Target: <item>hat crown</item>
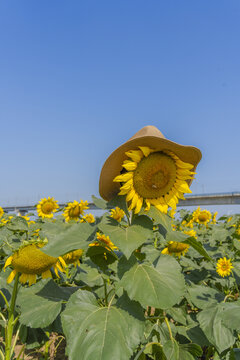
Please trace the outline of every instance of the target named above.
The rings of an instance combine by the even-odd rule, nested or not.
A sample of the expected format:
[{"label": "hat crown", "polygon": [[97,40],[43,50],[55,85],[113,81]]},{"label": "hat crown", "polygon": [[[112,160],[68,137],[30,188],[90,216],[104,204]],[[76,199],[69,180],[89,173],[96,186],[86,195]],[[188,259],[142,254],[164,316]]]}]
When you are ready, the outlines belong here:
[{"label": "hat crown", "polygon": [[165,138],[165,137],[161,132],[159,129],[154,126],[150,125],[144,127],[134,134],[129,140],[131,140],[142,137],[149,136],[153,136],[166,139]]}]

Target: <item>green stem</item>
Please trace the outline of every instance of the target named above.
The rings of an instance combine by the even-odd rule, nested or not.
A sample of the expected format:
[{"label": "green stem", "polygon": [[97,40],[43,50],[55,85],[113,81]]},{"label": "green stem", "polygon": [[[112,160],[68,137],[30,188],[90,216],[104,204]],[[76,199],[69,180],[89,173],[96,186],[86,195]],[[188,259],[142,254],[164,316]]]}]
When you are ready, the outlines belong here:
[{"label": "green stem", "polygon": [[105,301],[105,306],[108,306],[108,300],[107,287],[107,283],[105,279],[103,279],[104,281],[104,287]]},{"label": "green stem", "polygon": [[168,328],[169,333],[171,341],[172,340],[173,340],[172,332],[168,321],[167,317],[165,317],[165,321]]},{"label": "green stem", "polygon": [[19,278],[20,274],[18,272],[15,277],[13,292],[12,294],[10,307],[8,313],[8,321],[6,335],[6,340],[5,356],[5,360],[10,360],[11,358],[11,347],[13,334],[14,322],[14,313],[16,301],[18,286]]}]

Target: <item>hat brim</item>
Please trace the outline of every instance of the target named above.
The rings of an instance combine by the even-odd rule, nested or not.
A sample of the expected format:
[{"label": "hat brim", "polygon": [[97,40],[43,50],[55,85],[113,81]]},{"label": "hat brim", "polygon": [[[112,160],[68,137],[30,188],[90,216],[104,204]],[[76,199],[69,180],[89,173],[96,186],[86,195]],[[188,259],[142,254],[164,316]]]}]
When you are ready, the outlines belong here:
[{"label": "hat brim", "polygon": [[[136,150],[140,146],[147,146],[157,151],[169,150],[173,152],[183,161],[192,164],[194,167],[193,171],[194,171],[202,156],[201,152],[198,148],[191,146],[187,146],[181,145],[164,138],[160,138],[156,136],[146,136],[142,137],[129,140],[120,146],[108,157],[103,166],[101,171],[99,183],[99,192],[102,198],[108,201],[117,195],[120,189],[120,184],[117,182],[113,182],[113,179],[118,175],[119,175],[122,169],[122,165],[124,160],[128,159],[127,155],[124,153],[130,150]],[[193,180],[188,180],[189,186]]]}]

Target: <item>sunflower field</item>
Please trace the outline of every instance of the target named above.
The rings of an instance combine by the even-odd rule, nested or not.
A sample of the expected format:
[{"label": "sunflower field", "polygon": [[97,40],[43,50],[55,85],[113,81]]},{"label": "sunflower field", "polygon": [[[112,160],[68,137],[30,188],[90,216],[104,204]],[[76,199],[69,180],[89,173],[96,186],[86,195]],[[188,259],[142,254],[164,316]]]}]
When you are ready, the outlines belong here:
[{"label": "sunflower field", "polygon": [[89,205],[87,201],[74,201],[61,209],[53,198],[42,199],[36,207],[37,215],[20,216],[7,214],[0,207],[0,255],[1,259],[0,296],[0,360],[16,359],[123,360],[192,360],[197,359],[240,360],[240,303],[239,296],[240,274],[240,215],[219,217],[200,207],[193,212],[185,210],[163,212],[150,203],[147,210],[142,209],[134,212],[127,207],[126,195],[122,194],[108,202],[93,196],[93,201],[103,215],[96,217],[86,211]]}]

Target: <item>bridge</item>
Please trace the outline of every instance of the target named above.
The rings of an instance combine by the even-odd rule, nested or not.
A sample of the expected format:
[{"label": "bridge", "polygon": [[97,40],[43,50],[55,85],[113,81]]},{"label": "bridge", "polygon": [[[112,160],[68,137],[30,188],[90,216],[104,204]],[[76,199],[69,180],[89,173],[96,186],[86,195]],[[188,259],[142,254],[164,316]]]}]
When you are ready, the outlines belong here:
[{"label": "bridge", "polygon": [[[219,205],[235,205],[240,204],[240,192],[231,192],[229,193],[202,194],[196,195],[193,194],[189,195],[185,195],[185,200],[180,200],[177,207],[194,206]],[[11,206],[3,207],[4,212],[8,213],[13,212],[19,213],[22,215],[32,211],[36,211],[36,205],[27,206]],[[94,204],[89,202],[89,209],[94,210],[101,210]],[[68,203],[60,203],[58,207],[65,207]]]}]

